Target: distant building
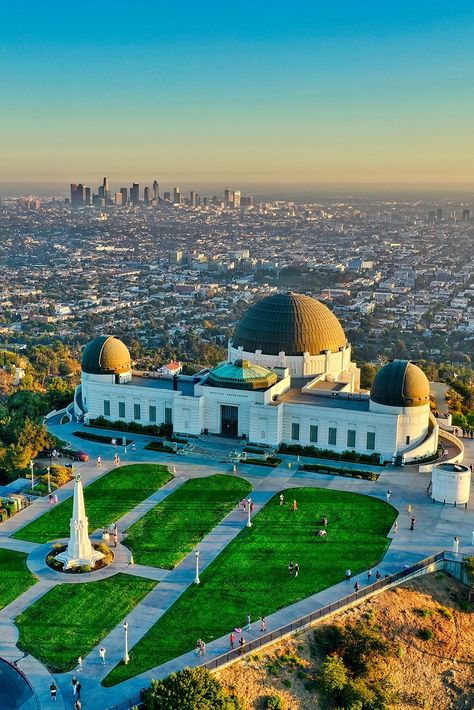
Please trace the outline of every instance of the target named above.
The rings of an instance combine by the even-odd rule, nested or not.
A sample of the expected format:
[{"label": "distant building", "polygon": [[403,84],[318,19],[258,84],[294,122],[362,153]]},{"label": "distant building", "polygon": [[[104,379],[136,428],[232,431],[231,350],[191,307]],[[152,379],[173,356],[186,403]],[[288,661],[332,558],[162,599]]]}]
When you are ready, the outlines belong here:
[{"label": "distant building", "polygon": [[121,206],[123,204],[123,200],[122,193],[120,192],[116,192],[114,198],[115,203],[117,206]]},{"label": "distant building", "polygon": [[158,204],[160,197],[159,184],[156,179],[155,179],[153,183],[153,198],[155,202],[155,204]]},{"label": "distant building", "polygon": [[139,188],[139,184],[135,183],[133,183],[131,188],[130,191],[130,200],[132,204],[137,205],[138,205],[140,201]]},{"label": "distant building", "polygon": [[234,190],[233,192],[233,196],[232,205],[234,209],[240,209],[241,205],[241,194],[240,190]]},{"label": "distant building", "polygon": [[182,371],[182,366],[181,362],[171,361],[158,369],[159,373],[165,376],[172,376],[180,374]]},{"label": "distant building", "polygon": [[151,191],[149,187],[145,187],[144,192],[144,201],[145,205],[149,205],[151,201]]},{"label": "distant building", "polygon": [[128,191],[126,187],[123,187],[119,189],[122,196],[122,203],[123,205],[127,204],[128,197],[127,195]]},{"label": "distant building", "polygon": [[82,207],[84,203],[84,186],[81,184],[71,184],[70,188],[71,202],[71,208],[76,209]]},{"label": "distant building", "polygon": [[468,222],[466,221],[470,221],[470,210],[468,209],[463,209],[462,214],[462,220]]},{"label": "distant building", "polygon": [[179,187],[175,187],[173,191],[173,203],[176,204],[180,204],[181,202],[181,198],[180,191]]}]

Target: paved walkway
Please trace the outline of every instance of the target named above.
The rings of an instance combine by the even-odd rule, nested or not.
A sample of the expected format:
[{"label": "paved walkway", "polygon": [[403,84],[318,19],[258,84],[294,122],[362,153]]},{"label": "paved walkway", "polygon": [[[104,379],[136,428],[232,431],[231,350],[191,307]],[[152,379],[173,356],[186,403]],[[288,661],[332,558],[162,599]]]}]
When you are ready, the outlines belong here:
[{"label": "paved walkway", "polygon": [[[429,475],[419,474],[414,467],[385,469],[376,482],[326,475],[304,473],[297,470],[294,457],[285,457],[280,465],[274,469],[251,465],[237,465],[238,474],[248,479],[254,487],[252,498],[256,504],[255,513],[278,491],[294,487],[317,487],[361,493],[384,499],[388,486],[393,492],[391,503],[399,510],[399,530],[379,567],[382,575],[399,569],[441,549],[450,548],[454,534],[461,537],[463,551],[472,551],[468,546],[474,526],[474,513],[472,509],[455,508],[432,504],[426,494]],[[84,688],[84,708],[98,709],[110,706],[135,694],[153,678],[163,677],[173,670],[200,663],[193,652],[107,690],[98,683],[123,656],[123,627],[121,622],[100,644],[108,648],[108,661],[105,667],[100,666],[97,647],[88,655],[82,676]],[[159,582],[153,591],[128,614],[130,649],[193,581],[195,572],[194,550],[172,571],[140,565],[127,565],[127,573],[150,578]],[[232,465],[193,457],[180,457],[144,450],[147,437],[134,437],[137,441],[136,451],[127,455],[126,463],[142,461],[163,463],[176,468],[176,478],[118,521],[120,529],[127,528],[187,479],[232,471]],[[42,572],[40,581],[0,612],[0,654],[9,660],[20,655],[16,647],[17,631],[12,619],[57,583],[55,573]],[[49,509],[49,501],[37,500],[32,506],[0,526],[0,546],[25,552],[39,563],[45,547],[7,537]],[[205,569],[245,525],[247,516],[241,511],[235,510],[200,543],[200,570]],[[267,617],[267,630],[278,627],[352,591],[346,581]],[[33,679],[42,703],[46,703],[51,676],[45,668],[29,656],[20,667]],[[87,484],[107,472],[88,462],[77,467]],[[114,448],[83,441],[80,448],[86,448],[94,458],[99,452],[106,460],[108,448],[112,459]],[[227,636],[208,645],[208,658],[227,650]],[[69,704],[71,674],[61,674],[55,677]],[[415,531],[409,531],[409,504],[418,519]],[[72,482],[59,491],[60,501],[72,496]],[[467,462],[473,459],[474,441],[465,440]],[[244,634],[249,639],[258,634],[258,628]],[[360,584],[365,583],[365,575],[359,575]],[[65,582],[65,575],[59,574],[58,581]],[[97,447],[97,454],[88,445]]]}]

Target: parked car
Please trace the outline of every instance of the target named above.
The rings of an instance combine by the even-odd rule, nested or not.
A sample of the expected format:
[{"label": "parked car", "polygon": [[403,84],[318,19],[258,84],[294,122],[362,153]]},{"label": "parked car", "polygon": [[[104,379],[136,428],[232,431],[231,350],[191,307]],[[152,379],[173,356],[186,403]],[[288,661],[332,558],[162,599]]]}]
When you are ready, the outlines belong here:
[{"label": "parked car", "polygon": [[66,449],[63,454],[64,456],[73,460],[74,461],[88,462],[90,457],[86,452],[80,450]]}]

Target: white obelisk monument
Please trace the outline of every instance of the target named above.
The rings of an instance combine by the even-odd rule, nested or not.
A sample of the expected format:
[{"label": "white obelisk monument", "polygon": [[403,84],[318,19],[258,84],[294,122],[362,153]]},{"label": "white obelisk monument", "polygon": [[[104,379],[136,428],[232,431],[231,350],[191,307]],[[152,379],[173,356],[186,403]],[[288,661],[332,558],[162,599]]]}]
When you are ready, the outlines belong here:
[{"label": "white obelisk monument", "polygon": [[86,565],[93,567],[98,561],[104,557],[103,553],[95,550],[92,546],[88,534],[88,519],[86,516],[82,483],[80,475],[78,473],[75,477],[73,500],[73,512],[70,521],[70,534],[67,549],[56,557],[57,560],[63,563],[63,569]]}]

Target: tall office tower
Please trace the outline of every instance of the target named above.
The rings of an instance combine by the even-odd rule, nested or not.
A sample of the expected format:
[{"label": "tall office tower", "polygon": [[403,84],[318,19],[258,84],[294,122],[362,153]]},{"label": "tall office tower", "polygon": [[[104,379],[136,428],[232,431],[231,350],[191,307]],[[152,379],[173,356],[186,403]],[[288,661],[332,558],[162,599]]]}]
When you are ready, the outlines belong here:
[{"label": "tall office tower", "polygon": [[101,184],[98,188],[98,195],[100,198],[104,198],[105,193],[104,190],[104,186],[102,185]]},{"label": "tall office tower", "polygon": [[123,199],[122,192],[116,192],[114,196],[114,199],[115,205],[120,206],[123,204]]},{"label": "tall office tower", "polygon": [[203,206],[207,208],[208,204],[208,198],[209,197],[205,196],[202,201]]},{"label": "tall office tower", "polygon": [[241,205],[241,194],[240,190],[234,190],[233,193],[233,205],[234,209],[240,209]]},{"label": "tall office tower", "polygon": [[224,192],[224,207],[227,208],[230,206],[230,191],[227,187]]},{"label": "tall office tower", "polygon": [[71,208],[76,209],[83,206],[84,199],[83,184],[71,184],[70,188],[71,192]]},{"label": "tall office tower", "polygon": [[176,204],[180,204],[181,200],[180,190],[179,187],[175,187],[173,191],[173,203]]},{"label": "tall office tower", "polygon": [[168,251],[168,263],[171,265],[181,264],[182,262],[183,256],[183,252],[180,250],[176,250],[172,251]]},{"label": "tall office tower", "polygon": [[253,206],[253,198],[251,195],[247,195],[246,200],[246,207],[248,208]]},{"label": "tall office tower", "polygon": [[100,202],[101,198],[100,199],[99,195],[94,193],[92,196],[92,206],[96,207],[100,206]]},{"label": "tall office tower", "polygon": [[171,202],[171,193],[169,192],[164,192],[164,194],[163,198],[165,202]]},{"label": "tall office tower", "polygon": [[119,189],[122,196],[122,205],[128,204],[127,203],[127,192],[128,192],[126,187],[123,187]]},{"label": "tall office tower", "polygon": [[470,221],[470,210],[468,209],[463,209],[462,214],[462,220],[468,222],[466,221]]},{"label": "tall office tower", "polygon": [[192,207],[196,207],[197,205],[197,197],[195,192],[193,191],[191,191],[190,196],[190,206]]},{"label": "tall office tower", "polygon": [[133,183],[131,188],[130,189],[130,200],[132,204],[137,205],[138,205],[140,201],[139,196],[139,184],[135,183]]},{"label": "tall office tower", "polygon": [[436,211],[436,219],[441,221],[443,216],[443,212],[442,208],[438,208]]},{"label": "tall office tower", "polygon": [[220,201],[217,195],[213,195],[211,201],[213,206],[218,206],[220,203]]},{"label": "tall office tower", "polygon": [[151,191],[149,187],[145,187],[144,192],[144,202],[146,205],[150,204],[151,200]]},{"label": "tall office tower", "polygon": [[153,200],[154,198],[156,204],[158,204],[160,198],[159,185],[158,181],[155,179],[153,183]]},{"label": "tall office tower", "polygon": [[103,179],[103,192],[104,192],[103,196],[106,200],[106,203],[110,196],[109,190],[108,179],[109,178],[105,177]]},{"label": "tall office tower", "polygon": [[91,204],[91,191],[90,187],[85,187],[85,191],[84,204],[88,206],[92,205]]}]

